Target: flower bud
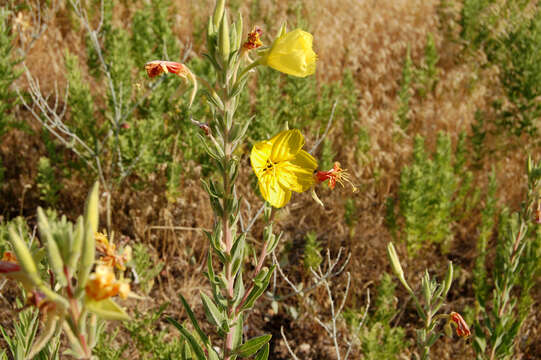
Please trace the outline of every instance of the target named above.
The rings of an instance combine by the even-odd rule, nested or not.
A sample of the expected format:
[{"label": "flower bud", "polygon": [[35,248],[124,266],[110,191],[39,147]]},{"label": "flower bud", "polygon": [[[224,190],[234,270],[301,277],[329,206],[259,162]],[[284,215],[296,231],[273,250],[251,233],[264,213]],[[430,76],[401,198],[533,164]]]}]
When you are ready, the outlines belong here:
[{"label": "flower bud", "polygon": [[99,209],[98,211],[99,203],[98,199],[99,193],[99,183],[96,181],[89,194],[86,202],[84,218],[84,237],[82,249],[82,255],[80,260],[79,275],[79,287],[85,287],[87,279],[95,260],[95,237],[94,237],[98,227],[99,215]]},{"label": "flower bud", "polygon": [[281,72],[298,77],[305,77],[314,74],[316,69],[316,55],[312,48],[313,37],[311,34],[300,29],[283,34],[275,40],[271,48],[261,60],[261,63]]},{"label": "flower bud", "polygon": [[448,267],[448,268],[445,279],[443,284],[443,288],[442,297],[445,298],[450,289],[453,279],[453,267],[452,262],[449,262]]},{"label": "flower bud", "polygon": [[219,52],[223,61],[223,64],[227,64],[229,60],[230,50],[230,44],[229,23],[227,13],[227,11],[225,11],[220,25],[218,37],[218,44]]},{"label": "flower bud", "polygon": [[19,236],[13,226],[10,226],[8,229],[10,240],[13,246],[18,262],[20,266],[34,286],[38,286],[41,282],[37,269],[37,267],[28,248],[24,242]]},{"label": "flower bud", "polygon": [[214,28],[218,29],[220,25],[224,14],[225,4],[225,0],[217,0],[213,16]]},{"label": "flower bud", "polygon": [[387,246],[388,254],[391,264],[391,266],[393,270],[399,279],[406,289],[410,292],[412,292],[411,288],[405,279],[403,270],[400,263],[399,259],[393,244],[391,241]]}]

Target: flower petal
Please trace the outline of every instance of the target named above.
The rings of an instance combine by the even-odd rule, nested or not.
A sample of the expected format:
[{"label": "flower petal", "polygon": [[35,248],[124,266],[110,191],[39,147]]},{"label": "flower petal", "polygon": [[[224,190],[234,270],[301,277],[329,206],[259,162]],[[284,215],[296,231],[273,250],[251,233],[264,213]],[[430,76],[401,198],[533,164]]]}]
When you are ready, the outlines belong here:
[{"label": "flower petal", "polygon": [[262,195],[265,200],[270,203],[273,207],[277,208],[281,208],[289,202],[291,198],[291,191],[285,189],[280,186],[275,176],[271,174],[267,173],[259,179],[259,188]]},{"label": "flower petal", "polygon": [[270,158],[272,148],[272,144],[268,141],[263,141],[255,144],[252,149],[250,157],[252,167],[257,177],[260,178],[263,174],[263,172],[267,164],[267,162]]},{"label": "flower petal", "polygon": [[316,69],[316,61],[317,57],[312,48],[313,37],[310,33],[297,29],[283,35],[274,42],[272,48],[263,60],[264,64],[284,73],[299,77],[305,77],[314,73]]},{"label": "flower petal", "polygon": [[292,160],[295,156],[300,151],[304,144],[304,138],[300,131],[296,129],[292,130],[286,130],[281,132],[268,141],[272,144],[272,151],[270,156],[270,160],[274,163],[279,163],[279,162]]},{"label": "flower petal", "polygon": [[292,160],[278,164],[277,166],[276,175],[281,186],[292,191],[299,192],[304,192],[314,185],[315,182],[314,177],[314,171],[317,167],[317,162],[315,158],[304,150],[301,150]]}]

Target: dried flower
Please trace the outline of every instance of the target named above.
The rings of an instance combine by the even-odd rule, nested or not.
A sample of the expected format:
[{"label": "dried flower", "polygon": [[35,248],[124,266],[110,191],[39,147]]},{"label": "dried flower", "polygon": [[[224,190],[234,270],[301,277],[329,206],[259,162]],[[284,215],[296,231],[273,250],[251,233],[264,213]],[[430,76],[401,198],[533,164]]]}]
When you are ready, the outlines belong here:
[{"label": "dried flower", "polygon": [[162,74],[163,73],[171,73],[176,74],[182,77],[185,77],[187,73],[187,69],[183,64],[176,62],[157,60],[145,63],[145,69],[149,77],[152,78]]},{"label": "dried flower", "polygon": [[264,199],[277,208],[282,207],[288,203],[291,197],[291,191],[303,192],[311,188],[315,182],[313,175],[313,171],[317,168],[317,162],[314,157],[302,149],[304,142],[304,138],[299,130],[286,130],[281,132],[269,140],[256,143],[253,148],[250,157],[253,170],[258,178],[259,188]]},{"label": "dried flower", "polygon": [[243,48],[247,50],[250,50],[258,48],[262,46],[263,44],[260,38],[262,34],[262,30],[260,28],[256,26],[253,31],[251,31],[248,35],[248,40],[243,44]]},{"label": "dried flower", "polygon": [[18,263],[17,259],[14,253],[10,251],[5,251],[2,257],[2,260],[0,261],[13,263],[15,264],[19,264]]},{"label": "dried flower", "polygon": [[109,266],[121,270],[125,270],[125,264],[132,259],[132,250],[130,246],[126,246],[123,250],[121,254],[118,254],[116,250],[116,246],[108,241],[108,239],[106,235],[97,231],[95,234],[96,244],[96,249],[104,255],[98,261],[100,264]]},{"label": "dried flower", "polygon": [[456,332],[459,337],[469,337],[471,334],[470,330],[467,324],[460,314],[459,314],[455,312],[451,312],[449,316],[449,322],[453,322],[451,323],[456,326]]},{"label": "dried flower", "polygon": [[347,171],[341,168],[339,162],[335,162],[332,170],[324,171],[317,171],[314,176],[315,176],[317,182],[323,182],[329,180],[328,184],[329,188],[334,189],[337,182],[344,187],[344,182],[348,183],[353,187],[353,192],[357,191],[356,187],[351,180]]}]

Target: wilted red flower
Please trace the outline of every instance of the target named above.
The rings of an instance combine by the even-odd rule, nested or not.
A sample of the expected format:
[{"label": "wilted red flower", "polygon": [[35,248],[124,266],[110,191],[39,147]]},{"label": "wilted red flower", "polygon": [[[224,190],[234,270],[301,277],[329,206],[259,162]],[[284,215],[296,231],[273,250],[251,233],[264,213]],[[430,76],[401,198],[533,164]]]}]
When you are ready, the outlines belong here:
[{"label": "wilted red flower", "polygon": [[538,204],[537,209],[536,208],[534,216],[534,220],[537,224],[541,224],[541,200]]},{"label": "wilted red flower", "polygon": [[469,337],[471,334],[470,330],[467,324],[460,314],[459,314],[455,312],[451,312],[450,315],[450,319],[456,326],[456,332],[459,337]]},{"label": "wilted red flower", "polygon": [[357,189],[356,187],[352,182],[347,171],[341,168],[339,163],[335,162],[332,170],[324,171],[317,171],[314,176],[315,176],[317,182],[323,182],[329,180],[328,184],[329,188],[334,189],[337,182],[344,186],[344,182],[348,182],[353,188],[354,193]]},{"label": "wilted red flower", "polygon": [[156,60],[145,64],[145,69],[149,77],[152,78],[162,74],[163,73],[171,73],[176,74],[184,78],[187,73],[187,70],[183,64],[176,62]]},{"label": "wilted red flower", "polygon": [[0,273],[9,274],[7,273],[17,272],[21,270],[20,266],[19,264],[7,261],[0,261]]},{"label": "wilted red flower", "polygon": [[248,39],[243,45],[244,49],[250,50],[258,48],[262,46],[263,44],[260,38],[262,34],[262,30],[258,27],[255,27],[253,31],[251,31],[248,35]]}]

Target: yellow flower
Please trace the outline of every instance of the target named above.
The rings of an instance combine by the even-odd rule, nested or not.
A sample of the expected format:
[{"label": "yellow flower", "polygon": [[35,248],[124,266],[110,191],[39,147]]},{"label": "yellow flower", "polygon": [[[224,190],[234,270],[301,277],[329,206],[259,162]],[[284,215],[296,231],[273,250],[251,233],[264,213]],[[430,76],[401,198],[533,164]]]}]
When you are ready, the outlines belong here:
[{"label": "yellow flower", "polygon": [[281,132],[269,140],[256,143],[253,148],[250,157],[253,170],[258,178],[259,188],[263,198],[276,208],[280,208],[287,204],[290,200],[292,191],[299,192],[304,192],[313,186],[315,182],[313,173],[317,166],[317,162],[315,158],[302,149],[304,142],[304,138],[299,130],[287,130]]},{"label": "yellow flower", "polygon": [[98,301],[103,300],[118,295],[124,299],[128,297],[130,290],[129,284],[121,280],[117,280],[111,267],[103,265],[98,265],[96,268],[94,273],[90,275],[90,278],[85,288],[87,296],[92,299]]},{"label": "yellow flower", "polygon": [[305,77],[314,74],[316,67],[316,55],[312,48],[313,35],[300,29],[296,29],[281,36],[275,40],[271,48],[265,56],[261,59],[261,63],[281,72],[298,77]]}]

